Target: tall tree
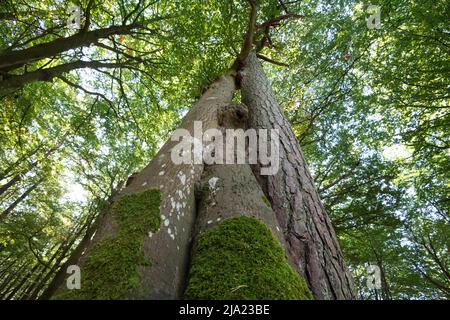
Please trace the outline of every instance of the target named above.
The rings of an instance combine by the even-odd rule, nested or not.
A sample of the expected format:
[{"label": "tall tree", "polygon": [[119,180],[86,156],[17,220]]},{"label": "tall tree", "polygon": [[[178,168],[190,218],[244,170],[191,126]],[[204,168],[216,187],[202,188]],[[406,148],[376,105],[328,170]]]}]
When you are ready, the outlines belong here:
[{"label": "tall tree", "polygon": [[[248,29],[241,49],[231,70],[211,84],[184,118],[180,127],[186,135],[196,137],[196,123],[201,123],[203,130],[243,128],[254,129],[277,129],[281,131],[280,171],[265,181],[247,165],[207,164],[204,159],[208,145],[203,141],[194,141],[194,162],[190,164],[174,164],[171,154],[177,145],[173,140],[168,141],[144,170],[134,176],[128,187],[116,196],[111,207],[106,210],[93,239],[77,263],[81,267],[83,287],[79,291],[63,292],[55,298],[181,298],[184,292],[189,298],[271,298],[310,299],[312,293],[316,299],[350,299],[356,296],[351,277],[347,271],[331,224],[321,203],[293,132],[281,112],[252,48],[255,36],[257,4],[250,0],[251,11]],[[254,261],[251,254],[238,259],[240,246],[249,247],[249,253],[258,254],[261,246],[276,256],[265,262]],[[243,104],[231,104],[233,94],[242,85]],[[196,142],[202,144],[200,163],[195,163]],[[231,269],[227,259],[241,260],[242,265]],[[262,234],[255,233],[252,240],[246,233],[253,228],[260,228]],[[231,253],[227,241],[239,247]],[[243,277],[239,283],[233,283],[236,277]],[[211,277],[212,285],[207,284],[207,277]],[[283,248],[289,260],[284,259]],[[176,136],[183,139],[187,136]]]},{"label": "tall tree", "polygon": [[[370,2],[350,0],[259,1],[259,11],[252,16],[251,30],[242,47],[249,1],[74,0],[69,3],[51,0],[5,0],[0,11],[0,103],[0,297],[12,299],[50,298],[57,288],[63,289],[67,266],[80,263],[85,290],[57,297],[122,298],[129,292],[131,297],[244,298],[309,298],[308,287],[318,299],[355,297],[343,260],[348,264],[362,299],[432,299],[448,297],[449,156],[448,85],[449,74],[448,5],[442,0],[407,2],[400,0],[377,0],[381,13],[381,28],[370,29],[366,22]],[[273,176],[260,176],[261,164],[250,161],[250,165],[197,163],[188,182],[189,166],[175,165],[167,158],[177,141],[164,142],[176,128],[192,135],[196,119],[204,120],[203,130],[217,128],[210,136],[240,140],[229,129],[278,129],[285,144],[280,145],[280,170]],[[124,204],[141,197],[148,202],[140,216],[130,215]],[[80,28],[67,26],[69,4],[81,8]],[[381,289],[367,286],[368,271],[376,265],[381,271]],[[211,158],[220,153],[209,138],[203,145]],[[89,282],[96,270],[104,270],[112,276]],[[160,220],[150,200],[162,200]],[[251,145],[265,134],[257,132],[246,137]],[[122,267],[103,262],[123,259]],[[105,281],[118,285],[102,291]],[[154,157],[161,148],[162,158]]]}]

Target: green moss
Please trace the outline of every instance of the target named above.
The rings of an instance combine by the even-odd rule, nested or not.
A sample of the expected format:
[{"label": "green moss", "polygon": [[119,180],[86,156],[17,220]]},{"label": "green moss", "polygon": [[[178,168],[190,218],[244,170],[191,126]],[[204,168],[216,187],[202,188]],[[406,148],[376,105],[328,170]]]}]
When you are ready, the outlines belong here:
[{"label": "green moss", "polygon": [[263,202],[265,203],[267,207],[272,208],[270,201],[268,200],[266,196],[263,195],[262,198]]},{"label": "green moss", "polygon": [[189,280],[185,295],[186,299],[312,299],[312,295],[305,282],[289,265],[281,246],[267,227],[257,219],[242,216],[224,220],[221,224],[201,235],[198,241],[192,262]]},{"label": "green moss", "polygon": [[138,271],[138,266],[150,265],[150,261],[146,259],[141,248],[142,243],[149,231],[154,232],[158,230],[160,225],[160,209],[161,195],[158,189],[150,189],[140,193],[134,193],[123,196],[113,208],[112,213],[118,225],[118,232],[117,237],[103,240],[95,245],[87,258],[81,270],[81,289],[67,291],[54,299],[126,299],[133,292],[140,292],[140,279]]}]

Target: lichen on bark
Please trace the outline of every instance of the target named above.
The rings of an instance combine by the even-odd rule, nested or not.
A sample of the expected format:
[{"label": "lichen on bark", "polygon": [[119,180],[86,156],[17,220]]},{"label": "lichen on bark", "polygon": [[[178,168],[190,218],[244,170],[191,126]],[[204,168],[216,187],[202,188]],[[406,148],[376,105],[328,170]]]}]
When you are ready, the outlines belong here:
[{"label": "lichen on bark", "polygon": [[288,263],[283,249],[266,225],[256,219],[244,216],[240,216],[226,219],[215,227],[200,235],[195,246],[185,297],[189,299],[305,299],[312,300],[312,295],[305,281],[291,267]]},{"label": "lichen on bark", "polygon": [[103,300],[116,299],[126,299],[132,296],[139,297],[145,294],[140,287],[139,266],[147,266],[151,263],[142,250],[142,242],[149,232],[156,232],[160,225],[160,214],[161,192],[157,189],[149,189],[142,192],[126,194],[118,200],[112,209],[112,215],[117,223],[118,229],[116,236],[99,241],[92,249],[81,269],[81,289],[67,290],[53,299],[80,299],[84,300],[99,299]]}]

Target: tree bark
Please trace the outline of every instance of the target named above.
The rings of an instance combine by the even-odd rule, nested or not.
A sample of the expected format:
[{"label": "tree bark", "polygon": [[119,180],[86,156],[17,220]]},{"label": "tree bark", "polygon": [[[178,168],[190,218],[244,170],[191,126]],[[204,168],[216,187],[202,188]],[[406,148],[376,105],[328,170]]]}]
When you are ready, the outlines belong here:
[{"label": "tree bark", "polygon": [[249,108],[249,126],[253,128],[270,129],[278,129],[280,136],[280,169],[276,175],[260,176],[258,165],[254,171],[260,182],[266,195],[271,203],[277,219],[285,238],[287,253],[291,263],[296,269],[307,281],[316,299],[356,299],[356,291],[351,277],[344,263],[342,254],[331,223],[321,201],[292,128],[282,112],[256,55],[252,52],[246,60],[244,68],[241,72],[241,88],[243,103]]},{"label": "tree bark", "polygon": [[[159,189],[162,193],[159,211],[161,218],[161,223],[158,231],[150,234],[142,244],[142,249],[146,256],[151,262],[151,266],[139,266],[140,286],[146,299],[176,299],[181,297],[184,289],[190,253],[193,226],[196,214],[195,185],[199,181],[203,171],[203,164],[185,164],[175,165],[171,160],[171,150],[178,142],[169,140],[152,160],[147,167],[134,177],[127,187],[114,197],[112,207],[127,195],[139,193],[151,189]],[[235,91],[234,76],[230,73],[217,79],[190,110],[181,123],[180,128],[185,129],[194,136],[194,121],[202,121],[203,130],[218,127],[217,113],[220,108],[230,103]],[[95,244],[117,236],[120,231],[110,208],[100,217],[99,226],[84,253],[77,263],[83,274],[83,265],[95,248]],[[143,298],[134,292],[130,292],[127,299],[138,299]],[[58,294],[66,291],[62,282],[54,297],[58,299]]]},{"label": "tree bark", "polygon": [[41,178],[36,182],[32,184],[28,189],[26,189],[24,193],[12,203],[3,211],[0,214],[0,221],[1,221],[5,220],[8,216],[16,207],[18,205],[29,196],[29,194],[35,190],[42,182],[45,178]]}]

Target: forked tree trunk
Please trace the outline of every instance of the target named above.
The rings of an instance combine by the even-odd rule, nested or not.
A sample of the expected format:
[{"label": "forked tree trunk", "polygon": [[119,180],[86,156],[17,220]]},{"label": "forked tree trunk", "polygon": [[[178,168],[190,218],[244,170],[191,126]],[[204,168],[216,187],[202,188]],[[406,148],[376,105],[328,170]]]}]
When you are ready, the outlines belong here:
[{"label": "forked tree trunk", "polygon": [[253,128],[272,129],[278,129],[280,138],[280,169],[277,174],[264,176],[258,175],[259,167],[254,168],[255,174],[259,179],[265,193],[269,199],[285,238],[288,257],[297,270],[307,281],[316,299],[351,299],[356,298],[356,291],[351,277],[345,265],[341,251],[329,218],[322,204],[301,150],[289,122],[283,114],[275,98],[274,94],[262,68],[255,54],[251,53],[246,60],[242,73],[241,92],[243,103],[249,108],[249,126]]},{"label": "forked tree trunk", "polygon": [[[255,56],[251,55],[243,72],[242,91],[247,106],[230,103],[236,88],[233,71],[214,82],[187,114],[180,127],[194,137],[194,121],[201,121],[203,131],[211,128],[218,129],[227,136],[226,129],[247,128],[280,128],[281,137],[281,169],[276,175],[263,177],[248,164],[174,164],[171,158],[172,149],[177,146],[178,141],[168,141],[144,170],[135,176],[129,185],[114,198],[112,206],[102,216],[97,230],[77,264],[81,269],[81,290],[65,291],[63,282],[54,298],[111,299],[170,299],[185,298],[306,299],[312,298],[308,286],[317,299],[346,299],[355,297],[353,285],[342,260],[342,256],[329,220],[321,204],[309,173],[289,124],[280,111],[269,85]],[[135,220],[142,212],[146,212],[141,221]],[[140,258],[141,252],[148,262]],[[123,275],[116,278],[115,271]],[[132,251],[131,257],[123,256]]]}]

